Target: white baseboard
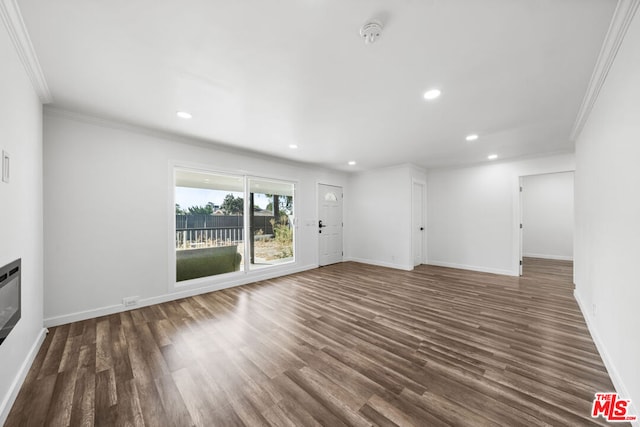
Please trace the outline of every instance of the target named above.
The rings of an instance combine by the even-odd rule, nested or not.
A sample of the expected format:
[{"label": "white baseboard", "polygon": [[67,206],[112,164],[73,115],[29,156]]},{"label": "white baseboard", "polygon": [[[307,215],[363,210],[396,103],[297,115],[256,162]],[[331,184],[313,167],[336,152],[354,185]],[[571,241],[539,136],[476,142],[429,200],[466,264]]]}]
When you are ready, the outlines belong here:
[{"label": "white baseboard", "polygon": [[319,267],[315,264],[308,265],[274,270],[270,269],[259,271],[251,275],[242,275],[237,278],[213,284],[196,287],[186,287],[183,289],[178,288],[174,291],[165,294],[147,298],[140,299],[136,306],[126,307],[121,304],[112,305],[63,315],[55,316],[44,319],[45,326],[51,327],[126,311],[197,295],[243,285],[273,278],[293,274]]},{"label": "white baseboard", "polygon": [[428,260],[427,264],[429,265],[460,269],[481,272],[512,276],[519,276],[519,271],[514,271],[478,266],[474,266],[454,263],[439,261],[432,260]]},{"label": "white baseboard", "polygon": [[574,260],[573,256],[552,255],[546,254],[525,253],[522,257],[538,258],[542,259],[561,260],[572,261]]},{"label": "white baseboard", "polygon": [[403,270],[410,271],[414,269],[414,265],[406,265],[402,264],[390,263],[382,261],[366,259],[360,258],[350,257],[345,259],[345,261],[351,261],[366,264],[384,267]]},{"label": "white baseboard", "polygon": [[[624,399],[631,399],[628,389],[625,385],[621,376],[616,368],[612,359],[606,349],[603,342],[598,333],[595,327],[595,323],[590,313],[591,313],[584,304],[581,298],[577,288],[574,291],[574,297],[582,313],[592,338],[601,357],[612,381],[616,392]],[[638,416],[639,419],[631,424],[635,427],[640,427],[640,412],[638,410],[637,402],[633,401],[628,409],[629,414]],[[611,390],[602,390],[604,392]]]},{"label": "white baseboard", "polygon": [[4,425],[11,409],[26,377],[39,350],[46,337],[47,329],[43,328],[38,335],[16,375],[9,389],[0,406],[0,425]]}]

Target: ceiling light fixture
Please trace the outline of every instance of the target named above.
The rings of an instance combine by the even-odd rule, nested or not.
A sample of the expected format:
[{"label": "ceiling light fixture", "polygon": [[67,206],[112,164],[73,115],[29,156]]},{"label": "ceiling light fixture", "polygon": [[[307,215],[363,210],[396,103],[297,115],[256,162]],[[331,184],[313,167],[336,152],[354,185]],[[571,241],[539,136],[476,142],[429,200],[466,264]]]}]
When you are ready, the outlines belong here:
[{"label": "ceiling light fixture", "polygon": [[424,93],[424,98],[427,100],[432,100],[436,99],[441,95],[441,91],[438,89],[431,89]]},{"label": "ceiling light fixture", "polygon": [[356,165],[356,161],[352,161],[354,160],[348,162],[349,167],[350,166],[352,166]]},{"label": "ceiling light fixture", "polygon": [[480,137],[476,134],[471,134],[465,137],[466,141],[474,141],[478,139]]},{"label": "ceiling light fixture", "polygon": [[494,160],[498,158],[498,155],[496,154],[492,154],[487,157],[490,160]]},{"label": "ceiling light fixture", "polygon": [[185,111],[179,111],[177,112],[176,113],[177,117],[184,119],[191,119],[193,115]]},{"label": "ceiling light fixture", "polygon": [[289,147],[291,149],[296,149],[299,147],[295,144],[290,144]]}]

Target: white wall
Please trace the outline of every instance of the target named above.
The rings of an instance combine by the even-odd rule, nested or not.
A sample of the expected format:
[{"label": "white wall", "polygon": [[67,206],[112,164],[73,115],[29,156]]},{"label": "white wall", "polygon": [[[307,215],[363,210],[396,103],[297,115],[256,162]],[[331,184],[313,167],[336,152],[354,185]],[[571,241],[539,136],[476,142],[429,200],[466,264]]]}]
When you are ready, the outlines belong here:
[{"label": "white wall", "polygon": [[636,13],[592,112],[576,145],[575,201],[576,217],[575,240],[575,274],[576,294],[597,344],[618,391],[635,403],[635,414],[640,416],[640,318],[638,311],[640,304],[640,275],[638,271],[640,256],[640,54],[640,16]]},{"label": "white wall", "polygon": [[215,147],[208,144],[181,140],[170,136],[47,108],[45,112],[44,140],[45,212],[45,324],[50,325],[122,310],[122,297],[139,296],[143,305],[176,298],[178,293],[170,293],[168,265],[173,239],[171,232],[174,208],[169,199],[172,191],[170,162],[177,161],[183,164],[198,164],[217,170],[238,172],[297,181],[295,208],[299,226],[296,231],[298,242],[295,265],[252,272],[232,280],[215,277],[204,288],[179,294],[186,295],[256,280],[266,275],[281,274],[317,266],[316,182],[344,186],[346,179],[344,174]]},{"label": "white wall", "polygon": [[42,314],[43,297],[42,212],[42,106],[17,55],[4,26],[0,25],[0,151],[4,149],[11,154],[11,183],[0,182],[0,265],[4,265],[18,258],[22,258],[22,316],[16,327],[0,346],[0,425],[3,424],[31,362],[44,337]]},{"label": "white wall", "polygon": [[522,206],[523,212],[523,255],[529,257],[565,260],[573,260],[574,193],[574,173],[570,172],[527,176],[523,178]]},{"label": "white wall", "polygon": [[519,176],[568,171],[575,167],[573,154],[566,154],[518,161],[489,163],[473,167],[429,170],[427,176],[427,232],[428,264],[512,275],[519,275]]},{"label": "white wall", "polygon": [[425,172],[416,166],[407,164],[399,166],[364,172],[351,175],[348,182],[348,197],[345,201],[346,221],[346,259],[366,263],[408,270],[413,270],[411,231],[411,219],[412,179],[425,180]]}]

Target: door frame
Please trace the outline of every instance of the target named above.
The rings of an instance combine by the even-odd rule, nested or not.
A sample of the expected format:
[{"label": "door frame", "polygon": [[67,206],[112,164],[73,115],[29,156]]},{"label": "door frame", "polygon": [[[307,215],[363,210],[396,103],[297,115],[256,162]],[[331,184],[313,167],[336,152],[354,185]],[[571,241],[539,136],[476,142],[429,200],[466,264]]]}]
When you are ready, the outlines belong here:
[{"label": "door frame", "polygon": [[523,247],[524,243],[523,228],[523,196],[524,176],[519,176],[519,183],[518,192],[519,196],[518,219],[518,224],[519,246],[519,257],[518,255],[519,267],[518,271],[520,276],[524,275],[523,274]]},{"label": "door frame", "polygon": [[419,184],[422,188],[422,194],[421,213],[424,230],[421,240],[421,250],[422,254],[421,259],[421,264],[427,264],[427,256],[426,252],[427,246],[427,215],[426,208],[427,188],[426,181],[412,178],[411,189],[411,219],[409,222],[410,226],[411,246],[411,261],[413,265],[415,263],[414,242],[414,237],[413,230],[414,232],[413,215],[416,206],[416,202],[414,199],[414,186]]},{"label": "door frame", "polygon": [[[514,235],[518,246],[514,251],[514,270],[516,276],[523,276],[523,264],[524,228],[527,225],[523,223],[523,216],[524,212],[523,203],[524,191],[519,190],[523,188],[524,178],[532,176],[566,173],[574,173],[574,180],[576,169],[574,168],[561,168],[557,170],[543,171],[537,171],[533,173],[518,175],[517,186],[514,190],[517,192],[517,203],[514,203],[514,225]],[[574,198],[575,196],[575,183],[574,185]],[[520,229],[520,224],[524,225]],[[575,216],[574,218],[574,227],[575,225]]]}]

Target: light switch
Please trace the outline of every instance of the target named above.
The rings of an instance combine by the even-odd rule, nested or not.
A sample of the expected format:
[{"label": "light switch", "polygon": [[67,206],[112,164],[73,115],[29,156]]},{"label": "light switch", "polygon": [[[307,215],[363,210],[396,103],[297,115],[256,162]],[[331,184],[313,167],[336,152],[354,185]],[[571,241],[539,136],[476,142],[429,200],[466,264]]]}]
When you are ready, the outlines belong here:
[{"label": "light switch", "polygon": [[9,153],[3,150],[2,153],[2,181],[6,183],[10,183],[10,160]]}]

